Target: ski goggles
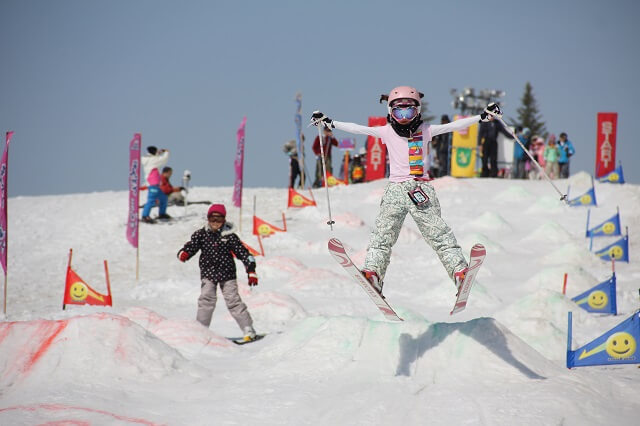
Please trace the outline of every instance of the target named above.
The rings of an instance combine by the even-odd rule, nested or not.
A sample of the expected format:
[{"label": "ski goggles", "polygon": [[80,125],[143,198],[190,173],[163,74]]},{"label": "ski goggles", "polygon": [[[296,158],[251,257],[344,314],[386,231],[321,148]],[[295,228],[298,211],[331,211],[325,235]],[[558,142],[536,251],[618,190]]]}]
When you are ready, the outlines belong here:
[{"label": "ski goggles", "polygon": [[417,116],[419,112],[419,108],[415,106],[408,106],[399,106],[391,107],[391,115],[397,120],[412,120]]}]

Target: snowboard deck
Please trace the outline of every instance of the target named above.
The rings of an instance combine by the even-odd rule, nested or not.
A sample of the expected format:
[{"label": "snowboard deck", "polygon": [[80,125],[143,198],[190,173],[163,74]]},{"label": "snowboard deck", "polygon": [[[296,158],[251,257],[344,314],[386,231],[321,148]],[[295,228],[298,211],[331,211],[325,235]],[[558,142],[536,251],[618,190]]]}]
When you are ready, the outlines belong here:
[{"label": "snowboard deck", "polygon": [[232,337],[226,338],[229,340],[238,345],[242,345],[255,342],[260,340],[266,336],[266,334],[257,334],[255,338],[251,340],[246,341],[245,342],[244,337]]}]

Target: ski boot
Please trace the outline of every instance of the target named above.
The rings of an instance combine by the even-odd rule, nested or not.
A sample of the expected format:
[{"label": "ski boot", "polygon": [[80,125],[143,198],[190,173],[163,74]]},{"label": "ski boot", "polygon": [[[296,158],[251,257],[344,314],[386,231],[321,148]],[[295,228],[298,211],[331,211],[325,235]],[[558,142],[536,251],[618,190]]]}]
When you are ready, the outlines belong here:
[{"label": "ski boot", "polygon": [[383,298],[382,291],[383,283],[379,276],[377,272],[366,269],[362,269],[361,272],[365,278]]},{"label": "ski boot", "polygon": [[464,269],[454,273],[455,284],[456,288],[457,291],[456,296],[459,294],[467,272],[468,272],[468,268],[464,268]]},{"label": "ski boot", "polygon": [[253,327],[252,326],[248,326],[243,329],[245,335],[242,341],[247,342],[252,341],[256,339],[256,333]]}]

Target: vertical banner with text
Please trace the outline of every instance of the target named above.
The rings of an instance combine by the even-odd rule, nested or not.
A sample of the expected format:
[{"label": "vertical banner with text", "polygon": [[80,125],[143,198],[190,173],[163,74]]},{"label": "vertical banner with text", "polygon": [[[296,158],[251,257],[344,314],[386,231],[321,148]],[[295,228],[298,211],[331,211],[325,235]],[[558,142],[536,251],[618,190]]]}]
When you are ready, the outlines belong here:
[{"label": "vertical banner with text", "polygon": [[[380,138],[376,138],[368,135],[366,145],[367,149],[366,158],[366,171],[365,180],[368,181],[384,178],[386,169],[386,148]],[[369,117],[368,122],[368,127],[383,126],[387,124],[386,117]]]},{"label": "vertical banner with text", "polygon": [[[472,124],[469,128],[459,131],[453,132],[452,142],[451,167],[451,176],[458,177],[473,177],[475,174],[475,167],[477,154],[478,132],[478,124]],[[455,115],[454,120],[465,118],[464,116]]]},{"label": "vertical banner with text", "polygon": [[130,155],[129,168],[129,208],[128,221],[126,231],[126,235],[127,239],[134,248],[138,248],[139,230],[139,205],[141,154],[141,133],[135,133],[133,138],[130,143],[129,151]]},{"label": "vertical banner with text", "polygon": [[609,112],[599,112],[597,115],[597,130],[596,153],[596,163],[595,167],[596,171],[596,178],[602,177],[615,169],[617,122],[617,113]]},{"label": "vertical banner with text", "polygon": [[7,207],[8,193],[7,189],[8,177],[8,153],[10,140],[14,132],[10,131],[6,133],[6,141],[4,150],[0,164],[0,234],[0,261],[6,276],[7,272],[7,245],[8,247],[7,232],[8,223],[7,216]]},{"label": "vertical banner with text", "polygon": [[244,148],[245,144],[245,133],[246,117],[245,115],[237,132],[237,147],[235,160],[234,164],[235,168],[235,179],[233,197],[233,203],[235,207],[241,207],[242,203],[243,175]]}]

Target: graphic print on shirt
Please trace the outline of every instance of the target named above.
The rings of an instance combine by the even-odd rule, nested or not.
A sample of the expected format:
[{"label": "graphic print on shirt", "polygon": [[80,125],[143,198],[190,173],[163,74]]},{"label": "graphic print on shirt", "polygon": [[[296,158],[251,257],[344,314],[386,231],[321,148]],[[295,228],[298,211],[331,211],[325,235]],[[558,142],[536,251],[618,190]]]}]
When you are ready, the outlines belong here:
[{"label": "graphic print on shirt", "polygon": [[410,138],[408,138],[409,157],[410,175],[415,175],[422,176],[424,173],[423,146],[423,136],[422,131],[419,131]]}]

